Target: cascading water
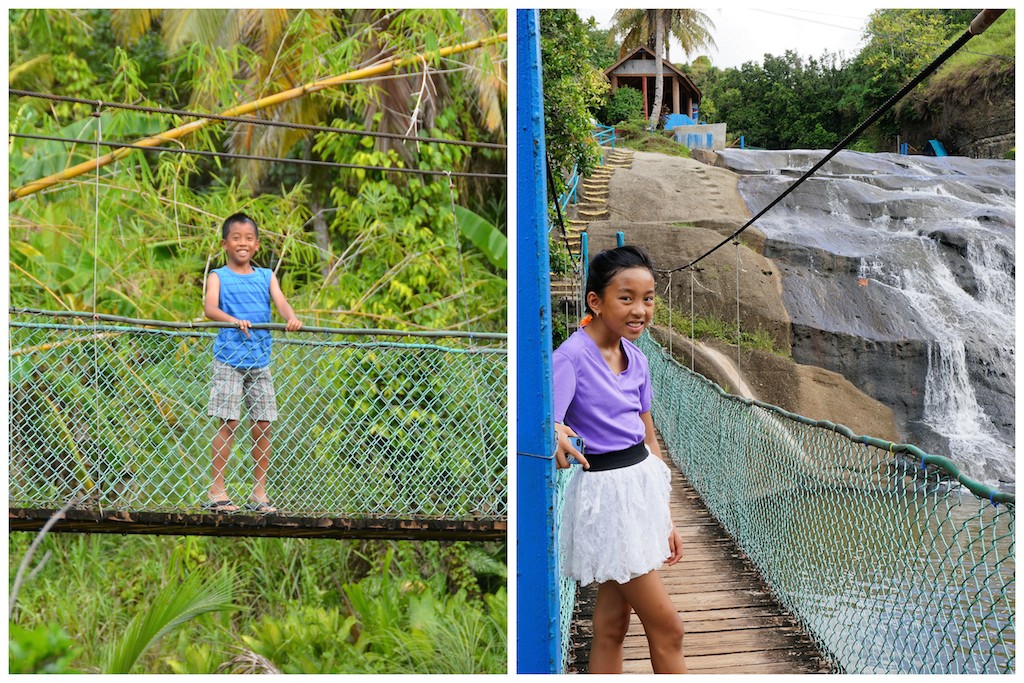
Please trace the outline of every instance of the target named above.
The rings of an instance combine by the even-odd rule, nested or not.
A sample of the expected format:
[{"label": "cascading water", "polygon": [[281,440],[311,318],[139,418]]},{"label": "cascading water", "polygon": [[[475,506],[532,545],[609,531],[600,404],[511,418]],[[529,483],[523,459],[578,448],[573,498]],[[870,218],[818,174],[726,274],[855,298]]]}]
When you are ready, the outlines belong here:
[{"label": "cascading water", "polygon": [[[1014,201],[1015,162],[952,157],[938,158],[859,153],[843,151],[754,225],[766,235],[765,254],[782,267],[784,300],[793,320],[793,359],[841,372],[860,388],[892,408],[907,440],[930,452],[948,456],[970,476],[1006,490],[1014,480]],[[738,186],[751,211],[759,211],[824,154],[813,151],[786,152],[725,150],[719,155],[725,166],[745,176]]]}]

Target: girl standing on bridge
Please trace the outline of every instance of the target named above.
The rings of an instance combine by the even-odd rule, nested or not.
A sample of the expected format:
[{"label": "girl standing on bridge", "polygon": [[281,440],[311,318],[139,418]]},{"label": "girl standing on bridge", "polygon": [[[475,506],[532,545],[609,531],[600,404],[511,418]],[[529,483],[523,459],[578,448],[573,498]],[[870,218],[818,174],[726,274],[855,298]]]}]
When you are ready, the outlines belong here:
[{"label": "girl standing on bridge", "polygon": [[[681,539],[673,524],[669,510],[670,472],[662,459],[650,411],[652,393],[647,359],[633,343],[652,320],[654,305],[654,265],[641,249],[628,246],[602,252],[591,261],[586,290],[587,319],[554,353],[554,404],[558,444],[555,455],[558,469],[569,467],[567,456],[572,454],[582,466],[568,483],[561,528],[562,573],[585,584],[599,582],[593,619],[594,635],[590,659],[590,673],[622,673],[623,647],[632,608],[643,622],[655,673],[686,673],[682,650],[683,624],[656,569],[664,562],[675,564],[681,558]],[[586,457],[573,448],[567,437],[579,435],[585,440]]]}]

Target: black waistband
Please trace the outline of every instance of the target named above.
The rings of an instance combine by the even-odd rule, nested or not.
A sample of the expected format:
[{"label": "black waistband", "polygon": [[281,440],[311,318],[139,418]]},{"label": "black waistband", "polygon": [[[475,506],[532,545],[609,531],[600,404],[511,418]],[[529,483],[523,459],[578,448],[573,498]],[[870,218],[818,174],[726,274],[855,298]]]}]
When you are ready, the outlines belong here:
[{"label": "black waistband", "polygon": [[612,470],[631,466],[641,462],[649,455],[644,442],[640,443],[622,450],[599,454],[586,454],[589,465],[589,472]]}]

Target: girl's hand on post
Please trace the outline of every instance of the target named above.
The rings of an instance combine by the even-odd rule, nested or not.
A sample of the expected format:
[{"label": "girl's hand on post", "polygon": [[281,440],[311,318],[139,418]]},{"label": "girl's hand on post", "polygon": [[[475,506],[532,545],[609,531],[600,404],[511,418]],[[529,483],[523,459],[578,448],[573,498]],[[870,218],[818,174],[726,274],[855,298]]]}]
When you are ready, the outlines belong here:
[{"label": "girl's hand on post", "polygon": [[555,423],[555,429],[557,437],[557,442],[555,454],[556,465],[556,469],[564,469],[570,467],[567,458],[569,454],[576,458],[584,469],[589,469],[589,463],[581,453],[570,444],[568,437],[577,435],[572,429],[565,425],[560,423]]},{"label": "girl's hand on post", "polygon": [[673,524],[668,538],[670,553],[669,557],[666,560],[666,564],[670,566],[679,562],[682,556],[682,541],[680,535]]}]

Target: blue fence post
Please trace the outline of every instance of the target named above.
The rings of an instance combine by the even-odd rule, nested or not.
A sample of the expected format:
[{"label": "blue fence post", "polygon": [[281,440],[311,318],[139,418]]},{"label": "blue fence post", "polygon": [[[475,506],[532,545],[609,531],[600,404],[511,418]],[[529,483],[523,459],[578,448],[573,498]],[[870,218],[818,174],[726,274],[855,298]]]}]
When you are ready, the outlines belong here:
[{"label": "blue fence post", "polygon": [[617,247],[623,247],[625,244],[624,231],[616,231],[616,243]]},{"label": "blue fence post", "polygon": [[745,136],[740,135],[740,147],[741,149],[745,149]]},{"label": "blue fence post", "polygon": [[559,598],[555,529],[555,469],[553,460],[554,440],[551,357],[552,347],[550,297],[550,268],[546,227],[547,201],[538,10],[517,10],[517,203],[518,257],[517,348],[522,351],[517,358],[517,672],[522,673],[560,673]]}]

